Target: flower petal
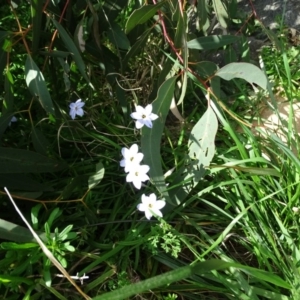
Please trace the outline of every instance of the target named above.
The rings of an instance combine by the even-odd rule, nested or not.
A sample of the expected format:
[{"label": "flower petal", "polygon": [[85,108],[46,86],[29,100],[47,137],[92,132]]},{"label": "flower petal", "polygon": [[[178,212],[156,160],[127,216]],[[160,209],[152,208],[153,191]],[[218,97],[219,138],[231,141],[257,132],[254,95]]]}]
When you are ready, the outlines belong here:
[{"label": "flower petal", "polygon": [[81,108],[77,110],[76,114],[80,116],[83,116],[84,114],[83,108],[82,110]]},{"label": "flower petal", "polygon": [[147,116],[151,114],[152,112],[152,108],[153,110],[152,104],[148,104],[145,108],[144,110],[145,110]]},{"label": "flower petal", "polygon": [[128,157],[129,152],[130,151],[126,148],[124,146],[121,150],[121,153],[126,160],[127,155]]},{"label": "flower petal", "polygon": [[69,113],[72,119],[74,120],[76,115],[76,111],[72,109],[71,109]]},{"label": "flower petal", "polygon": [[149,117],[152,121],[156,120],[158,117],[158,115],[151,113],[151,115]]},{"label": "flower petal", "polygon": [[160,210],[155,208],[153,208],[149,211],[153,210],[151,211],[156,215],[160,217],[164,217],[163,216]]},{"label": "flower petal", "polygon": [[149,210],[146,210],[145,213],[146,218],[149,220],[150,220],[153,215],[152,214]]},{"label": "flower petal", "polygon": [[141,114],[137,113],[138,112],[134,112],[130,114],[131,118],[136,119],[141,119],[142,118]]},{"label": "flower petal", "polygon": [[137,105],[139,106],[136,106],[136,111],[140,116],[144,114],[145,114],[145,109],[141,106]]},{"label": "flower petal", "polygon": [[158,209],[159,210],[163,208],[166,204],[166,202],[162,200],[157,200],[155,204],[155,209]]},{"label": "flower petal", "polygon": [[143,123],[139,120],[138,119],[135,123],[137,129],[139,129],[143,127],[144,125],[144,123]]},{"label": "flower petal", "polygon": [[131,157],[133,154],[137,154],[138,152],[138,145],[137,144],[133,144],[129,149],[129,150],[131,154]]},{"label": "flower petal", "polygon": [[138,189],[141,189],[141,183],[142,183],[140,179],[141,178],[135,177],[132,182],[134,186]]},{"label": "flower petal", "polygon": [[144,123],[148,128],[152,128],[152,124],[151,120],[146,119],[145,118]]},{"label": "flower petal", "polygon": [[142,212],[144,212],[146,209],[145,205],[142,203],[141,203],[137,205],[137,209]]}]

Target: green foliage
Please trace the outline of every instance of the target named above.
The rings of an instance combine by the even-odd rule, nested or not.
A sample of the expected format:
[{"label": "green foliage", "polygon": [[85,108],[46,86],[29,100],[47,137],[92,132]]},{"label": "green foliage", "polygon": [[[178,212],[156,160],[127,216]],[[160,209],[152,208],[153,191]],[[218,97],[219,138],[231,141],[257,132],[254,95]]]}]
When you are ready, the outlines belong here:
[{"label": "green foliage", "polygon": [[[270,33],[274,46],[261,50],[266,71],[249,63],[247,38],[240,33],[252,34],[252,20],[240,18],[236,0],[177,1],[92,0],[69,1],[16,1],[17,7],[7,4],[0,7],[0,51],[1,88],[0,99],[0,186],[8,188],[26,218],[46,246],[64,268],[58,270],[16,214],[3,190],[0,195],[0,299],[42,299],[55,297],[59,299],[132,299],[138,297],[149,299],[251,299],[296,299],[299,294],[299,228],[298,224],[300,163],[294,151],[299,149],[298,137],[293,126],[291,109],[286,132],[286,143],[274,134],[269,135],[259,127],[255,133],[246,126],[236,131],[236,121],[248,115],[257,104],[251,100],[267,93],[275,102],[270,82],[287,95],[289,102],[298,96],[298,50],[277,39]],[[136,143],[143,154],[143,164],[149,165],[149,181],[145,181],[140,191],[125,181],[127,176],[120,167],[121,149]],[[147,220],[137,208],[143,193],[154,193],[168,204],[162,209],[163,218]],[[153,111],[158,117],[150,128],[135,129],[130,115],[138,104],[143,107],[152,103]],[[72,120],[69,103],[75,103],[80,98],[84,104]],[[214,33],[216,25],[229,29],[225,36]],[[215,60],[215,52],[224,55],[221,63]]]}]

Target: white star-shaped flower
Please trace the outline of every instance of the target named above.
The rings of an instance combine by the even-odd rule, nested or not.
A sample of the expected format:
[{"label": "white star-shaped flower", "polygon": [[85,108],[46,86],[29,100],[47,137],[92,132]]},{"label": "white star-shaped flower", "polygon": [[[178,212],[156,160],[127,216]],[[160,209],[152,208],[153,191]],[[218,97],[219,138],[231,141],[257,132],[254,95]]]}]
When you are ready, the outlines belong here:
[{"label": "white star-shaped flower", "polygon": [[131,117],[136,120],[135,125],[136,123],[136,128],[139,129],[143,127],[145,125],[150,128],[152,128],[152,121],[156,120],[158,117],[156,114],[152,113],[152,104],[148,104],[144,109],[142,106],[136,106],[136,112],[131,113]]},{"label": "white star-shaped flower", "polygon": [[151,168],[147,165],[141,165],[137,164],[132,166],[131,167],[128,174],[127,173],[126,180],[128,182],[132,182],[134,186],[138,189],[142,188],[141,187],[142,182],[149,180],[149,176],[146,174],[150,169]]},{"label": "white star-shaped flower", "polygon": [[163,216],[160,210],[165,206],[166,202],[161,200],[157,200],[156,195],[153,193],[148,196],[147,196],[144,194],[143,194],[141,199],[142,203],[138,204],[137,207],[138,210],[145,213],[146,218],[149,220],[153,215],[156,216],[163,217]]},{"label": "white star-shaped flower", "polygon": [[76,115],[81,116],[85,115],[84,114],[84,112],[82,108],[85,104],[81,99],[79,99],[74,103],[70,103],[69,108],[70,106],[70,111],[69,113],[72,119],[74,120],[76,116]]},{"label": "white star-shaped flower", "polygon": [[120,162],[120,166],[126,168],[123,170],[127,173],[136,165],[140,164],[144,156],[143,154],[138,152],[138,146],[137,144],[133,144],[129,149],[124,147],[121,151],[123,158]]}]

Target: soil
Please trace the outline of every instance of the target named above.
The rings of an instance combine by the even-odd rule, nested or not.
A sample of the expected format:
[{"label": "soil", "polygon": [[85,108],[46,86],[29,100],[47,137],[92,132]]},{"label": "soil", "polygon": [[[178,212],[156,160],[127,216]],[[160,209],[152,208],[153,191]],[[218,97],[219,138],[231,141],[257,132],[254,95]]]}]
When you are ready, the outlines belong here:
[{"label": "soil", "polygon": [[[283,16],[283,21],[285,25],[291,28],[300,29],[300,0],[252,0],[252,2],[258,17],[267,28],[274,29],[279,26],[278,22],[280,22]],[[250,14],[252,12],[251,5],[251,0],[238,0],[239,4],[239,9],[246,12]]]}]

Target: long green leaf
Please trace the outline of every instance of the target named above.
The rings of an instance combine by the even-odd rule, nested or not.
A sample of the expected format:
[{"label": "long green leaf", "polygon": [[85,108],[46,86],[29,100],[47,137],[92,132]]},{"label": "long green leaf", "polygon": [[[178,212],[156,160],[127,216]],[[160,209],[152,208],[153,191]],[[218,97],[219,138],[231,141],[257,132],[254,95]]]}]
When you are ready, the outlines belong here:
[{"label": "long green leaf", "polygon": [[47,157],[31,151],[19,149],[8,148],[0,147],[0,173],[32,173],[53,172],[61,170],[67,168],[67,164],[62,161],[57,161]]},{"label": "long green leaf", "polygon": [[226,45],[231,44],[235,42],[239,39],[239,37],[230,35],[221,35],[223,36],[218,35],[214,35],[210,36],[200,37],[187,42],[187,45],[189,49],[205,50],[217,49]]},{"label": "long green leaf", "polygon": [[27,58],[25,65],[25,75],[26,83],[30,91],[33,96],[37,97],[45,111],[55,116],[55,112],[51,97],[46,85],[45,80],[43,75],[36,64],[35,63],[30,55],[28,55]]},{"label": "long green leaf", "polygon": [[60,35],[66,47],[69,51],[73,58],[80,72],[85,79],[93,89],[95,89],[94,88],[89,79],[85,71],[85,65],[80,53],[74,42],[60,23],[53,19],[52,20]]},{"label": "long green leaf", "polygon": [[37,0],[31,0],[31,7],[32,25],[32,34],[33,32],[32,39],[32,52],[35,53],[38,51],[40,41],[42,25],[41,26],[43,14],[42,10],[44,5],[43,1]]},{"label": "long green leaf", "polygon": [[0,170],[0,186],[2,187],[6,187],[12,190],[23,191],[31,191],[35,192],[42,191],[52,191],[53,189],[47,184],[42,184],[35,180],[31,179],[28,175],[29,174],[15,174],[17,173],[9,174],[6,173],[2,175]]},{"label": "long green leaf", "polygon": [[288,289],[292,288],[288,284],[276,275],[250,267],[246,267],[242,265],[223,261],[221,260],[213,259],[210,260],[179,268],[161,275],[156,276],[152,278],[133,284],[123,287],[115,291],[104,294],[93,298],[93,300],[119,300],[126,299],[131,296],[140,294],[146,291],[152,290],[159,287],[164,286],[177,281],[182,280],[195,274],[202,275],[210,272],[214,270],[219,270],[226,269],[232,267],[243,270],[247,270],[247,273],[251,273],[257,278],[265,281],[270,282],[276,285]]},{"label": "long green leaf", "polygon": [[[0,238],[4,240],[8,240],[13,241],[19,243],[24,243],[35,242],[35,240],[33,236],[30,231],[26,228],[16,224],[6,221],[7,220],[0,219]],[[47,239],[44,233],[40,233],[39,236],[43,241],[47,241]]]},{"label": "long green leaf", "polygon": [[158,91],[157,97],[153,103],[153,113],[157,114],[160,118],[153,122],[153,128],[148,128],[144,126],[142,130],[141,145],[144,156],[144,162],[150,166],[149,174],[153,182],[160,193],[165,197],[167,201],[170,201],[165,182],[162,168],[160,151],[161,139],[163,132],[165,121],[170,108],[171,103],[173,96],[176,81],[177,77],[171,77],[162,84]]},{"label": "long green leaf", "polygon": [[165,4],[165,0],[160,2],[154,5],[146,5],[140,8],[135,10],[130,16],[127,21],[125,28],[125,33],[129,33],[133,28],[139,24],[142,24],[149,20],[149,19],[155,15],[159,8],[160,8]]}]

